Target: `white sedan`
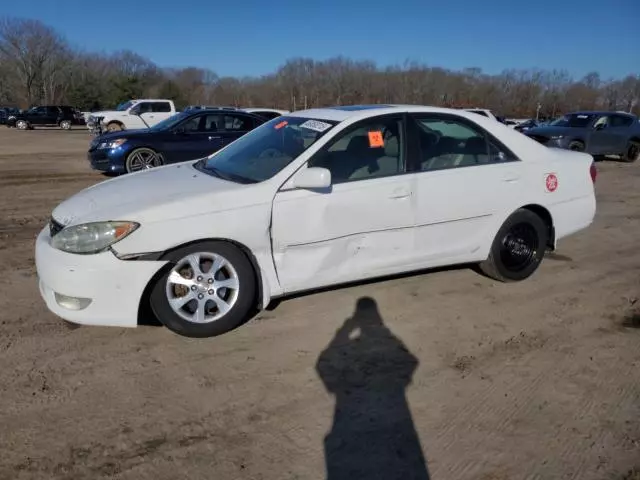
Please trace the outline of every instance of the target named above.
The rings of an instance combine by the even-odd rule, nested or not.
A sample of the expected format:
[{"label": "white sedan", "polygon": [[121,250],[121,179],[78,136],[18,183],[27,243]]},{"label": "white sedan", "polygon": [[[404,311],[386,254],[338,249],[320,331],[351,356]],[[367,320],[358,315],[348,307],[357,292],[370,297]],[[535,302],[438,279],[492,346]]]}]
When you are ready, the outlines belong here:
[{"label": "white sedan", "polygon": [[501,281],[521,281],[536,271],[547,250],[555,250],[557,241],[592,224],[596,208],[594,185],[596,173],[590,154],[548,148],[500,123],[462,110],[415,106],[377,105],[314,109],[287,114],[264,124],[211,156],[192,162],[166,166],[104,181],[67,199],[53,211],[51,221],[36,239],[36,261],[41,293],[49,309],[64,319],[80,324],[134,327],[148,305],[163,325],[184,336],[205,337],[221,334],[241,324],[257,309],[266,307],[272,299],[305,290],[444,265],[478,263],[486,275]]}]

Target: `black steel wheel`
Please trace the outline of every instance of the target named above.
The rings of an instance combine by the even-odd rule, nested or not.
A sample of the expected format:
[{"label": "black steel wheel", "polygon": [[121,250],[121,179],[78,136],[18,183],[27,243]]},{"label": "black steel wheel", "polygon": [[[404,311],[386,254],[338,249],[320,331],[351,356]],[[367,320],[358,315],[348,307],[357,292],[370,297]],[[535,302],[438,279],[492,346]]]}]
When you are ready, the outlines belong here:
[{"label": "black steel wheel", "polygon": [[480,268],[487,276],[503,282],[524,280],[530,276],[536,271],[544,256],[549,236],[549,228],[537,214],[527,209],[519,209],[506,220],[494,238],[488,258],[480,264]]}]

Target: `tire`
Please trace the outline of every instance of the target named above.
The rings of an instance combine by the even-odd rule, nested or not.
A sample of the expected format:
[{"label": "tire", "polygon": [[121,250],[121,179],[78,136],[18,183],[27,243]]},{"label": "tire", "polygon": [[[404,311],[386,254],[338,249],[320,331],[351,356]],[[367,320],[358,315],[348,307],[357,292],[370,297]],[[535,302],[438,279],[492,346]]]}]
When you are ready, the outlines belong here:
[{"label": "tire", "polygon": [[[242,251],[230,243],[217,241],[204,241],[180,248],[167,254],[162,259],[172,261],[172,267],[156,279],[151,289],[149,301],[152,311],[160,322],[175,333],[186,337],[201,338],[217,336],[236,328],[247,320],[255,305],[256,299],[256,277],[250,261]],[[211,270],[221,261],[223,265],[212,274]],[[194,268],[190,265],[194,265],[201,270],[193,275]],[[223,284],[235,285],[228,288],[224,287]]]},{"label": "tire", "polygon": [[64,130],[71,130],[72,126],[72,125],[71,121],[67,120],[62,120],[59,124],[60,128]]},{"label": "tire", "polygon": [[26,120],[17,120],[15,124],[15,128],[19,130],[26,130],[31,128],[29,124]]},{"label": "tire", "polygon": [[136,148],[127,155],[125,162],[125,168],[127,173],[132,173],[160,166],[164,164],[164,159],[161,154],[150,148]]},{"label": "tire", "polygon": [[106,127],[107,132],[115,132],[122,131],[124,130],[123,125],[117,122],[110,122]]},{"label": "tire", "polygon": [[585,150],[585,145],[583,142],[576,140],[569,142],[568,149],[570,150],[582,152]]},{"label": "tire", "polygon": [[[493,241],[488,258],[480,264],[480,269],[488,276],[498,281],[507,282],[521,281],[531,276],[538,268],[543,258],[545,253],[549,235],[547,226],[541,218],[530,210],[520,209],[509,216],[497,233]],[[521,247],[519,253],[517,247]]]},{"label": "tire", "polygon": [[630,141],[627,146],[626,150],[622,156],[623,161],[628,163],[632,163],[639,159],[640,159],[640,143],[632,141]]}]

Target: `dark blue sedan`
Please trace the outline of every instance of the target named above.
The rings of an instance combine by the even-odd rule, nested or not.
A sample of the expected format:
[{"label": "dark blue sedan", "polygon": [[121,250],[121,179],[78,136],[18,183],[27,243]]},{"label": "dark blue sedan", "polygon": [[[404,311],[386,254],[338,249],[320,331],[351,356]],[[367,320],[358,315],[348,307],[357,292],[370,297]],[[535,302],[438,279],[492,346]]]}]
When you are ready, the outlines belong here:
[{"label": "dark blue sedan", "polygon": [[88,157],[93,169],[112,174],[134,172],[166,164],[198,159],[210,155],[265,122],[263,118],[245,112],[214,109],[181,112],[148,129],[124,131],[103,134],[95,138],[90,145]]}]

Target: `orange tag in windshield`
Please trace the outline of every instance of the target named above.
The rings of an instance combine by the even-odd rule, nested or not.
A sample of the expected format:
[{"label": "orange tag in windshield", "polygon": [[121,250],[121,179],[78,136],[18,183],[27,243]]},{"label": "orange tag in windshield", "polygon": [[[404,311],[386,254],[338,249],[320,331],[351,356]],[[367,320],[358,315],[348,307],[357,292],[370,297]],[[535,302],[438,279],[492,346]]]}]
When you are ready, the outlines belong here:
[{"label": "orange tag in windshield", "polygon": [[276,124],[274,128],[277,130],[282,128],[286,126],[289,123],[286,121],[282,121],[277,124]]},{"label": "orange tag in windshield", "polygon": [[371,148],[379,148],[384,147],[384,142],[381,131],[374,131],[372,132],[368,132],[368,134],[369,144]]}]

